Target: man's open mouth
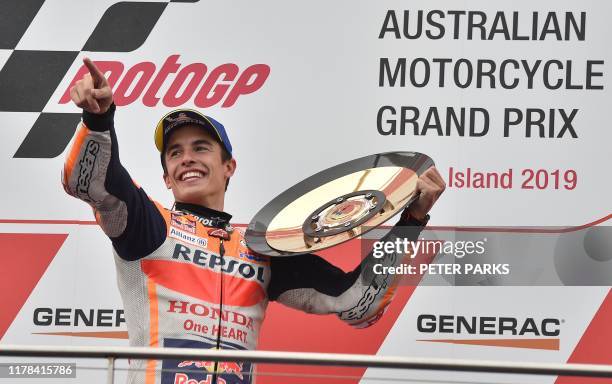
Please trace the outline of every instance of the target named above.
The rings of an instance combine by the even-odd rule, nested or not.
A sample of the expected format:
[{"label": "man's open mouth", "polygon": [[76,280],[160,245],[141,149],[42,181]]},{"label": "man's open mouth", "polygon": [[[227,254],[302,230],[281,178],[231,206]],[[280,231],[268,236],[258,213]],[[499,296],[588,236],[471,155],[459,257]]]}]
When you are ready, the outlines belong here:
[{"label": "man's open mouth", "polygon": [[203,178],[206,174],[200,171],[195,171],[191,170],[193,171],[188,171],[181,174],[179,178],[179,180],[183,181],[187,181]]}]

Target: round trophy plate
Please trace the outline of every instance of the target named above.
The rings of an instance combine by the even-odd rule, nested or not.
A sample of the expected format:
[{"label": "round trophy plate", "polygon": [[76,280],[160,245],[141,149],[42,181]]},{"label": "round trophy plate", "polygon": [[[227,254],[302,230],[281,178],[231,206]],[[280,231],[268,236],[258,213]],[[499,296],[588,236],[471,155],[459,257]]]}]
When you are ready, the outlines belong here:
[{"label": "round trophy plate", "polygon": [[434,165],[433,161],[426,155],[414,152],[390,152],[359,158],[324,170],[300,182],[279,195],[262,208],[251,221],[246,231],[245,238],[248,246],[252,251],[269,256],[290,256],[313,252],[334,246],[356,237],[382,224],[401,211],[416,198],[415,191],[418,178],[425,170]]}]

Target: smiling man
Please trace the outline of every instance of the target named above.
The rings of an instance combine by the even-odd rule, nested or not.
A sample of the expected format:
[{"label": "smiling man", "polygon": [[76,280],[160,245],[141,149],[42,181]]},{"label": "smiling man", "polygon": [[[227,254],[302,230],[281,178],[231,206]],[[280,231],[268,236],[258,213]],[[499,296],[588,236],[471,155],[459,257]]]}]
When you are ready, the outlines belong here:
[{"label": "smiling man", "polygon": [[[220,211],[223,210],[225,193],[229,179],[234,173],[236,166],[236,162],[231,155],[231,145],[220,123],[209,117],[204,116],[195,111],[185,110],[179,110],[170,113],[161,120],[156,133],[156,143],[161,155],[161,159],[164,172],[164,180],[168,189],[172,189],[176,201],[188,201]],[[166,142],[164,150],[164,131],[167,137]],[[219,131],[225,135],[225,140],[221,137]]]},{"label": "smiling man", "polygon": [[[90,72],[71,89],[72,100],[83,109],[83,121],[75,137],[64,166],[63,185],[69,194],[85,201],[93,208],[96,220],[112,242],[117,272],[118,284],[123,301],[130,342],[134,346],[241,349],[256,349],[259,331],[268,302],[274,300],[309,313],[334,314],[354,327],[366,327],[378,320],[389,303],[397,282],[395,275],[373,275],[372,264],[399,265],[403,255],[389,255],[375,260],[369,254],[353,272],[345,273],[314,254],[271,258],[255,254],[248,249],[241,231],[234,230],[230,224],[231,216],[223,211],[225,192],[236,167],[229,138],[223,124],[194,110],[183,109],[170,112],[160,120],[155,131],[155,144],[160,153],[165,185],[172,191],[176,202],[171,211],[150,199],[141,187],[135,185],[120,161],[113,120],[115,109],[111,88],[101,72],[90,59],[84,59]],[[166,360],[162,362],[132,360],[128,381],[132,383],[174,383],[179,382],[210,383],[251,383],[252,366],[248,363],[218,363]],[[399,224],[386,236],[389,241],[401,234],[415,240],[428,219],[427,213],[444,190],[445,184],[435,168],[429,168],[417,181],[418,200],[402,213]]]}]

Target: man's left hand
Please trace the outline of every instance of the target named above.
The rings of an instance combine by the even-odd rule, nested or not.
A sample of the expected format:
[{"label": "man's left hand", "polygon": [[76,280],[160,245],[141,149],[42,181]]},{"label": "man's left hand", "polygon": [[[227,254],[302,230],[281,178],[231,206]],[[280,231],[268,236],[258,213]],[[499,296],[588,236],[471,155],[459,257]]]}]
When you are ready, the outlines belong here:
[{"label": "man's left hand", "polygon": [[413,218],[419,221],[424,221],[427,214],[444,191],[447,185],[436,168],[432,166],[423,173],[418,179],[415,192],[418,196],[417,200],[415,201],[406,209],[408,214]]}]

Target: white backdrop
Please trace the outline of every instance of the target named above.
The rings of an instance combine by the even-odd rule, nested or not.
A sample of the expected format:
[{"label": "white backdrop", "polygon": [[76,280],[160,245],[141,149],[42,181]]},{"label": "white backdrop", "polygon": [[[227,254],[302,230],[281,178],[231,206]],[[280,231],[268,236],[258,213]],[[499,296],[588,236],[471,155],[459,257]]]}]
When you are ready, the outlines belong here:
[{"label": "white backdrop", "polygon": [[[80,51],[46,104],[43,112],[78,113],[76,106],[59,101],[82,65],[82,57],[122,63],[125,68],[118,81],[137,63],[152,62],[157,74],[167,57],[178,55],[179,70],[192,63],[204,63],[210,70],[226,63],[235,63],[241,73],[254,64],[265,64],[271,71],[262,86],[225,109],[220,102],[202,111],[226,125],[238,165],[226,197],[226,210],[234,215],[235,224],[247,224],[252,216],[274,196],[313,173],[351,159],[379,152],[415,150],[432,156],[445,180],[450,170],[493,172],[514,171],[513,189],[449,187],[431,213],[430,226],[568,226],[588,224],[611,213],[609,166],[612,135],[609,125],[611,5],[602,1],[410,1],[319,1],[298,3],[273,0],[250,2],[242,0],[168,4],[142,45],[130,52],[80,52],[104,13],[115,1],[46,0],[15,48],[20,50]],[[388,355],[476,358],[567,362],[605,298],[610,287],[419,287],[413,294],[377,353]],[[56,344],[124,344],[124,340],[35,335],[39,332],[74,332],[82,329],[125,330],[125,327],[35,326],[32,319],[35,308],[122,308],[115,284],[109,243],[97,226],[71,224],[71,220],[93,221],[90,207],[66,195],[59,183],[64,154],[51,158],[13,158],[38,116],[38,112],[1,110],[0,171],[3,180],[0,233],[69,234],[3,335],[1,343]],[[470,86],[464,90],[452,84],[453,72],[447,69],[444,87],[438,85],[438,66],[432,66],[430,84],[421,88],[379,86],[380,58],[413,60],[420,57],[430,61],[436,58],[501,61],[571,60],[573,84],[585,84],[586,60],[601,61],[592,70],[603,73],[592,81],[604,89],[545,89],[539,69],[533,88],[528,90],[524,70],[509,70],[521,83],[514,89],[500,89],[497,71],[497,88]],[[555,351],[419,343],[415,320],[420,313],[562,318],[561,347]],[[549,12],[556,12],[561,30],[565,32],[565,12],[571,12],[580,21],[580,12],[585,12],[585,39],[558,40],[550,33],[544,41],[512,41],[497,33],[493,40],[467,39],[467,14],[458,25],[459,37],[455,40],[451,16],[433,18],[446,28],[441,39],[397,39],[391,31],[379,38],[388,10],[395,10],[401,31],[405,9],[409,11],[412,33],[418,11],[484,11],[489,31],[497,11],[503,11],[511,31],[513,12],[519,12],[519,35],[530,35],[532,14],[537,11],[542,24]],[[115,120],[123,164],[152,197],[169,206],[173,199],[161,181],[162,171],[153,141],[154,125],[170,108],[161,101],[154,107],[145,106],[142,97],[118,108]],[[381,135],[377,129],[377,114],[383,105],[418,107],[423,118],[430,107],[447,108],[475,107],[487,109],[490,119],[489,133],[482,137],[439,136],[434,129],[416,137],[408,127],[406,135]],[[510,137],[503,137],[504,108],[579,110],[571,123],[578,137],[545,138],[525,137],[524,125],[512,128]],[[523,169],[554,171],[576,171],[576,188],[521,189]],[[171,73],[156,94],[162,99],[176,75]],[[8,61],[14,50],[0,49],[0,68]],[[0,249],[3,260],[19,256],[5,249]],[[180,106],[197,108],[193,97]],[[553,382],[555,378],[530,378],[534,382]],[[563,125],[560,115],[555,115],[557,131]],[[493,377],[497,380],[517,381],[517,377]],[[424,373],[423,378],[448,377]],[[564,73],[555,69],[554,81]],[[4,291],[5,302],[13,293]]]}]

